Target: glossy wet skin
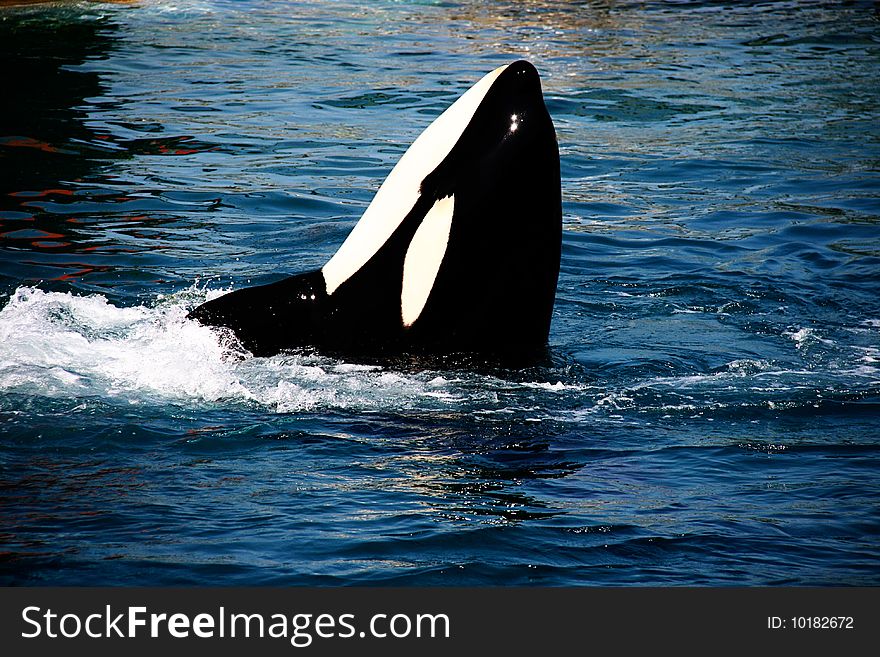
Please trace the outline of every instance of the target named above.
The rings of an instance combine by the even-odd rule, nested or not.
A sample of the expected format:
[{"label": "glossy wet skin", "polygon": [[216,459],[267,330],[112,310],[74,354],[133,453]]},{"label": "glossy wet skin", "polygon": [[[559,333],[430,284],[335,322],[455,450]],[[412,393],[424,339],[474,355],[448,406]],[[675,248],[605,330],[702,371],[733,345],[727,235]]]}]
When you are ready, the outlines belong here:
[{"label": "glossy wet skin", "polygon": [[[531,64],[521,60],[508,65],[492,83],[461,134],[450,134],[445,143],[446,157],[419,183],[419,196],[390,237],[362,267],[329,296],[319,273],[301,275],[267,286],[237,291],[199,307],[190,315],[202,323],[231,328],[247,350],[258,355],[272,355],[282,349],[313,347],[338,356],[382,362],[409,356],[463,356],[465,363],[480,357],[523,366],[545,355],[559,266],[561,238],[561,208],[558,147],[552,122],[543,102],[539,74]],[[441,246],[439,270],[428,284],[430,289],[425,305],[410,322],[403,319],[401,305],[405,258],[429,211],[440,200],[449,198],[455,201],[447,243]]]},{"label": "glossy wet skin", "polygon": [[499,77],[455,149],[422,186],[435,196],[454,194],[458,207],[467,208],[453,223],[450,246],[440,272],[436,294],[429,299],[422,325],[413,328],[431,340],[455,347],[458,340],[465,347],[514,353],[518,350],[535,352],[546,344],[556,287],[561,239],[561,194],[559,186],[559,158],[554,129],[542,98],[539,76],[531,64],[517,61]]}]

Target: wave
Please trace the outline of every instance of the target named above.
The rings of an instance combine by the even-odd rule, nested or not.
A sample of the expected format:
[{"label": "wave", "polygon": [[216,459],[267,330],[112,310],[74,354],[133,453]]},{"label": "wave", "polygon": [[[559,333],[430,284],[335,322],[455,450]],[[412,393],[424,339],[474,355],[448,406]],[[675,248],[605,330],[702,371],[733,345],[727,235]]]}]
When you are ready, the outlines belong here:
[{"label": "wave", "polygon": [[[788,409],[864,401],[878,396],[880,373],[873,348],[855,352],[857,363],[829,363],[823,370],[759,359],[734,361],[711,372],[602,379],[581,368],[539,368],[511,381],[491,374],[462,371],[398,371],[381,366],[350,363],[312,353],[288,353],[266,358],[251,357],[228,331],[205,327],[187,318],[188,311],[197,304],[223,294],[225,290],[208,291],[197,284],[174,294],[158,296],[153,304],[120,308],[100,294],[84,296],[19,286],[0,312],[0,393],[64,399],[94,398],[126,404],[174,404],[186,406],[253,406],[280,413],[289,413],[346,409],[364,412],[437,411],[466,412],[480,418],[498,417],[581,422],[588,417],[617,418],[626,413],[701,415],[732,409]],[[812,332],[798,328],[789,336],[800,345],[819,340]]]},{"label": "wave", "polygon": [[0,313],[0,391],[55,397],[111,397],[134,404],[155,401],[189,404],[208,403],[252,403],[282,412],[377,405],[387,401],[398,407],[425,401],[437,404],[453,400],[445,378],[431,373],[408,375],[373,366],[353,364],[309,354],[289,354],[255,359],[242,349],[230,332],[206,327],[187,318],[187,313],[195,304],[220,295],[223,291],[206,292],[194,286],[179,293],[158,298],[153,306],[117,307],[102,295],[80,296],[25,287],[18,287]]}]

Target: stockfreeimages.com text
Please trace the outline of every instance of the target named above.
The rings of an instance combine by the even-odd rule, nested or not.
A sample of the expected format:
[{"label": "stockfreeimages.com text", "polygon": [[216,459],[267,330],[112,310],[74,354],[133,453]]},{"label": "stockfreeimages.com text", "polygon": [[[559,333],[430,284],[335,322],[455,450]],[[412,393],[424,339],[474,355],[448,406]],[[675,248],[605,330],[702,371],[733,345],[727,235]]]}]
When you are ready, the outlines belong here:
[{"label": "stockfreeimages.com text", "polygon": [[372,615],[362,629],[358,629],[355,614],[303,613],[289,614],[233,613],[220,606],[215,613],[155,613],[142,606],[130,606],[119,612],[106,605],[103,611],[82,615],[74,613],[61,613],[35,606],[24,607],[22,617],[27,629],[20,634],[24,638],[70,638],[85,637],[97,639],[106,638],[168,637],[179,639],[194,637],[207,639],[218,638],[269,638],[288,639],[293,647],[309,647],[315,638],[330,639],[367,638],[450,638],[450,620],[447,614],[389,614],[381,613]]}]

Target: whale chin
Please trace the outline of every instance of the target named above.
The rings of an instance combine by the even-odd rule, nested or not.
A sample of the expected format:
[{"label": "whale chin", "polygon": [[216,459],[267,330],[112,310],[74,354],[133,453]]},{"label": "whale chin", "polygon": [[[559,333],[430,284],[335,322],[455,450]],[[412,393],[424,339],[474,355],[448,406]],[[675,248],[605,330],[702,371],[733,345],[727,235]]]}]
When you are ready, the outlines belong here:
[{"label": "whale chin", "polygon": [[340,357],[405,364],[417,362],[530,364],[545,358],[560,261],[561,235],[561,198],[558,148],[553,124],[544,104],[538,73],[529,62],[518,61],[487,73],[423,131],[397,163],[344,243],[320,270],[298,274],[274,283],[234,291],[198,306],[189,315],[203,324],[230,328],[244,347],[255,355],[266,356],[290,349],[311,348]]}]

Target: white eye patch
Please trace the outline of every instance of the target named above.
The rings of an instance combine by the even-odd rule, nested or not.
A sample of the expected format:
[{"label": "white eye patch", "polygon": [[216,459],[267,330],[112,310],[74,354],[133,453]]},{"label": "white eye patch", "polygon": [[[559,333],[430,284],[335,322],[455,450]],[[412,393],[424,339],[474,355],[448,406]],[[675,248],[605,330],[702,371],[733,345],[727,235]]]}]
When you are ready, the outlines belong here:
[{"label": "white eye patch", "polygon": [[401,315],[404,326],[409,327],[417,320],[423,310],[432,289],[448,245],[454,208],[454,195],[437,201],[425,216],[421,224],[415,233],[406,254],[403,269],[403,282],[401,296]]}]

